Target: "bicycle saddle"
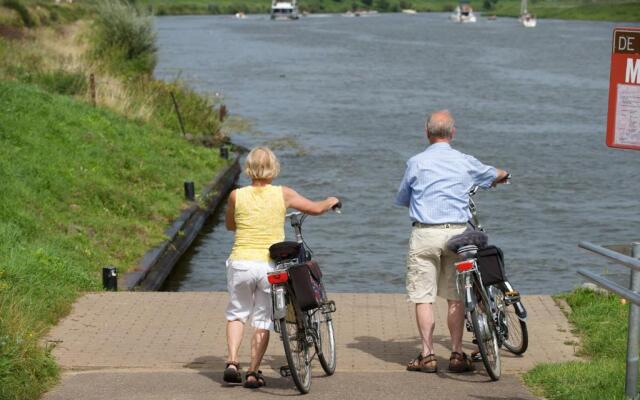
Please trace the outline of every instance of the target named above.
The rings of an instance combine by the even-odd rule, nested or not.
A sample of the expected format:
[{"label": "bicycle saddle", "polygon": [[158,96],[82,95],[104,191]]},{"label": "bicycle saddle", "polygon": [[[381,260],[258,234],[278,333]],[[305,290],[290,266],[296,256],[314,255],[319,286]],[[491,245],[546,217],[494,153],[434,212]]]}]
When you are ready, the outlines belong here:
[{"label": "bicycle saddle", "polygon": [[296,242],[288,241],[280,242],[274,244],[269,248],[269,252],[272,259],[277,262],[280,261],[298,257],[300,253],[301,244]]},{"label": "bicycle saddle", "polygon": [[465,246],[474,245],[478,247],[478,248],[482,248],[486,246],[488,242],[488,237],[485,233],[478,231],[469,229],[464,232],[451,238],[446,244],[447,248],[453,252],[457,252],[461,247]]}]

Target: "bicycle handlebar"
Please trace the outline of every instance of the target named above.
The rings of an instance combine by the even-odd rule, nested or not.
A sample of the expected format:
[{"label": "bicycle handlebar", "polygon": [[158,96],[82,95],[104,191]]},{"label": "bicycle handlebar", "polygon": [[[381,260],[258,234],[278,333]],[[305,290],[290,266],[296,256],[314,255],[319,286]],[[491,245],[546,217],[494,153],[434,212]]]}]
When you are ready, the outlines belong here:
[{"label": "bicycle handlebar", "polygon": [[[496,181],[496,184],[510,184],[511,182],[512,176],[509,172],[504,178],[499,181]],[[474,185],[469,192],[469,196],[474,196],[478,191],[480,187],[476,185]]]}]

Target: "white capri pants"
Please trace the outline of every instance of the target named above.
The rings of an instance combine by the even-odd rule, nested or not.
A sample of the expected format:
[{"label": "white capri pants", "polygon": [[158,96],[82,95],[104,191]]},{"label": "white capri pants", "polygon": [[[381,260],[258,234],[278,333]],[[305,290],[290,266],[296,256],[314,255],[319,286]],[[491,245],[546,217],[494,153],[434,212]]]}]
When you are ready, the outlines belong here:
[{"label": "white capri pants", "polygon": [[252,326],[259,329],[273,330],[272,314],[271,287],[267,279],[267,273],[273,271],[274,267],[273,262],[261,261],[239,261],[228,259],[226,263],[227,286],[229,295],[229,301],[225,313],[227,321],[239,320],[245,324],[251,315],[252,319]]}]

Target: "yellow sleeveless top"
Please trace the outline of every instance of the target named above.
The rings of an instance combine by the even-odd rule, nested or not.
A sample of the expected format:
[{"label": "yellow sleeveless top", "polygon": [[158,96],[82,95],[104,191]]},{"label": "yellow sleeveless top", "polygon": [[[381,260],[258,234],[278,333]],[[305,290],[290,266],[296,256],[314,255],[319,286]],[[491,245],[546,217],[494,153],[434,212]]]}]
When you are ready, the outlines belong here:
[{"label": "yellow sleeveless top", "polygon": [[286,210],[283,193],[281,186],[266,185],[262,187],[247,186],[236,190],[235,209],[234,215],[236,227],[234,244],[229,259],[237,261],[270,261],[268,248],[273,244],[284,240],[284,222]]}]

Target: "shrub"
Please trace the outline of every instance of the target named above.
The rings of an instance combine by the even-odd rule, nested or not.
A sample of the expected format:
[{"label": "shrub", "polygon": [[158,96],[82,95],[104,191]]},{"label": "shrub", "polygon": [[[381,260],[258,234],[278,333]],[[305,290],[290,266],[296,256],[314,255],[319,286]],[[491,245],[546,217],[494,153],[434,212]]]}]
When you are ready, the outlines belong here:
[{"label": "shrub", "polygon": [[207,8],[207,12],[210,14],[215,14],[213,15],[221,14],[221,10],[218,4],[208,4]]},{"label": "shrub", "polygon": [[37,25],[35,21],[26,7],[18,0],[4,0],[2,4],[4,7],[15,10],[19,15],[23,23],[27,27],[33,27]]},{"label": "shrub", "polygon": [[386,11],[388,11],[390,7],[390,4],[388,0],[376,0],[376,9],[383,12]]},{"label": "shrub", "polygon": [[60,69],[57,70],[42,72],[32,75],[32,82],[36,84],[48,92],[66,95],[81,95],[85,93],[87,88],[87,82],[85,77],[83,74],[75,72],[70,72]]},{"label": "shrub", "polygon": [[103,60],[115,71],[126,75],[140,73],[151,74],[155,66],[157,49],[155,43],[156,36],[153,27],[152,19],[147,15],[130,4],[119,0],[105,0],[98,6],[95,20],[94,43],[93,55]]},{"label": "shrub", "polygon": [[406,0],[400,0],[399,5],[400,8],[403,9],[410,9],[412,8],[412,4],[410,1]]}]

